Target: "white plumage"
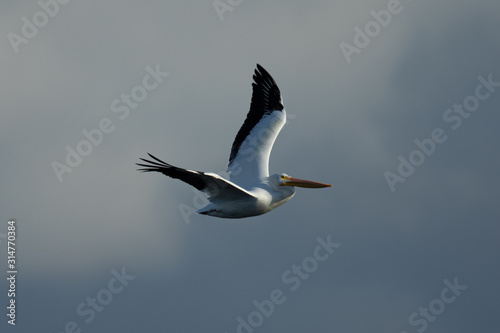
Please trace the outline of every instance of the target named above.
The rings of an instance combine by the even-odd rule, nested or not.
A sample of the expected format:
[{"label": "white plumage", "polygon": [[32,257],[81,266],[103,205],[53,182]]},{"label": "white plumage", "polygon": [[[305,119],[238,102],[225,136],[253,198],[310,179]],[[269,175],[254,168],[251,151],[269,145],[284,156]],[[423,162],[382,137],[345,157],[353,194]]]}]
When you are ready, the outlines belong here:
[{"label": "white plumage", "polygon": [[269,176],[269,157],[274,143],[279,133],[286,121],[286,115],[280,91],[275,81],[263,67],[258,64],[254,76],[253,91],[251,105],[245,121],[234,140],[227,170],[230,176],[230,180],[225,179],[216,174],[190,170],[179,168],[166,163],[150,154],[152,160],[140,159],[148,164],[136,164],[142,167],[139,171],[150,172],[160,172],[170,177],[182,180],[208,195],[209,204],[197,213],[224,218],[240,218],[260,215],[268,212],[281,205],[292,198],[295,193],[294,186],[310,188],[332,187],[330,185],[293,178],[283,173]]}]

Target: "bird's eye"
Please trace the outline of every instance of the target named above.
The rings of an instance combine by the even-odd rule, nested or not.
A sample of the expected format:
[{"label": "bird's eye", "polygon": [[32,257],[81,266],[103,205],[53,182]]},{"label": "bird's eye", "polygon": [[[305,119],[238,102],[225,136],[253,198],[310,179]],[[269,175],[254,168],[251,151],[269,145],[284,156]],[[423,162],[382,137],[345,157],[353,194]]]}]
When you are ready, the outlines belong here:
[{"label": "bird's eye", "polygon": [[285,179],[285,176],[283,175],[280,176],[282,177],[280,178]]}]

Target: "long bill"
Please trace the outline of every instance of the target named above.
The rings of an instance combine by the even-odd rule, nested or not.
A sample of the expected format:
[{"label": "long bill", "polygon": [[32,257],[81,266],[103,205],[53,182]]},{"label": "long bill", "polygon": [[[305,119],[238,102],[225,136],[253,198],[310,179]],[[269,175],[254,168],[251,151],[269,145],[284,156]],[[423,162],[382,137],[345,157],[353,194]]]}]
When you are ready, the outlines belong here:
[{"label": "long bill", "polygon": [[283,183],[279,185],[282,186],[293,186],[307,188],[319,188],[332,187],[332,185],[330,184],[325,184],[317,182],[290,177]]}]

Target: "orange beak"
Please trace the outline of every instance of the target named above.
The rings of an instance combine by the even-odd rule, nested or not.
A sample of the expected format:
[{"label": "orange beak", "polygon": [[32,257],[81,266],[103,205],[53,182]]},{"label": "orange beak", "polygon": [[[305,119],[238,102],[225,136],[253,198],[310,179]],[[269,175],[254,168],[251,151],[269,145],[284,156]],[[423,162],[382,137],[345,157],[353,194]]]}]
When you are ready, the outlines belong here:
[{"label": "orange beak", "polygon": [[291,177],[288,177],[284,183],[280,184],[280,186],[293,186],[307,188],[319,188],[332,187],[332,185],[330,184],[325,184],[317,182],[299,179]]}]

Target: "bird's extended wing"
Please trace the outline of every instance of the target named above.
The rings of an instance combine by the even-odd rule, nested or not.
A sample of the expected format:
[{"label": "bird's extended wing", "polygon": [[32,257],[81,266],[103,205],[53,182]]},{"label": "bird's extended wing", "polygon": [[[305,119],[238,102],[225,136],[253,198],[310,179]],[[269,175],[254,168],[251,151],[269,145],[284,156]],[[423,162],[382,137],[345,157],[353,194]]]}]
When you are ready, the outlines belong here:
[{"label": "bird's extended wing", "polygon": [[143,161],[150,164],[143,164],[137,163],[137,165],[143,167],[138,171],[149,172],[159,172],[172,178],[178,179],[192,186],[201,191],[205,192],[209,197],[208,199],[212,202],[221,199],[232,199],[232,200],[245,197],[254,197],[249,192],[233,183],[213,173],[208,173],[184,169],[173,166],[163,161],[148,153],[148,155],[154,160],[140,159]]},{"label": "bird's extended wing", "polygon": [[250,109],[242,126],[236,136],[232,147],[227,171],[230,173],[230,180],[244,187],[256,185],[269,175],[269,171],[268,167],[270,154],[275,140],[286,121],[286,113],[283,104],[281,93],[276,83],[269,73],[261,66],[258,63],[254,75],[253,91]]}]

